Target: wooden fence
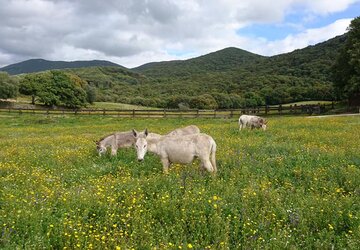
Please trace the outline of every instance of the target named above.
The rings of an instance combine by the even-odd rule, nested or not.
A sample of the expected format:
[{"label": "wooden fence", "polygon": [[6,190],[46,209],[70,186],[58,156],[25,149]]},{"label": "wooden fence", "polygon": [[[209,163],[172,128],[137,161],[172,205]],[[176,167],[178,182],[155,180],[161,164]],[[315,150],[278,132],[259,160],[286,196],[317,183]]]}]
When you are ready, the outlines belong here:
[{"label": "wooden fence", "polygon": [[97,115],[108,116],[106,115],[121,117],[144,118],[148,117],[161,118],[181,117],[182,118],[229,118],[238,117],[242,114],[251,114],[267,116],[268,115],[290,115],[301,114],[305,115],[320,114],[334,108],[334,103],[330,104],[304,105],[296,105],[284,106],[280,105],[276,106],[264,106],[253,108],[232,109],[222,110],[202,110],[192,109],[186,110],[174,109],[134,110],[106,109],[50,109],[28,108],[0,108],[0,112],[24,114],[34,114],[57,115]]}]

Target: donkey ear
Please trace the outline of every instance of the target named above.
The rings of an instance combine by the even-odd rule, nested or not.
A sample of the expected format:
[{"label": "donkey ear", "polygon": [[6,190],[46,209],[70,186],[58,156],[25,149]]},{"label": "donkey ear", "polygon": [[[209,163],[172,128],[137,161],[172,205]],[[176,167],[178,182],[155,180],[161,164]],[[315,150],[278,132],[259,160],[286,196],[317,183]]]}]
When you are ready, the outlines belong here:
[{"label": "donkey ear", "polygon": [[136,137],[137,137],[138,133],[135,129],[132,129],[133,136]]},{"label": "donkey ear", "polygon": [[148,132],[147,127],[144,132],[145,136],[148,136]]},{"label": "donkey ear", "polygon": [[92,141],[97,145],[99,144],[99,141],[95,140]]}]

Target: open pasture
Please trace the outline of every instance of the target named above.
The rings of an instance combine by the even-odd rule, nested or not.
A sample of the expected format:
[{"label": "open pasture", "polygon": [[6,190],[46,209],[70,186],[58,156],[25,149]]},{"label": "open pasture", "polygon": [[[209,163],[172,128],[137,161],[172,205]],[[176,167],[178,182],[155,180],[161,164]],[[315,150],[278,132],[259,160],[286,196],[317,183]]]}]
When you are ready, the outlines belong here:
[{"label": "open pasture", "polygon": [[[360,117],[341,117],[308,119],[303,117],[269,117],[268,131],[246,130],[239,132],[236,119],[140,119],[88,116],[56,116],[4,114],[0,118],[0,248],[5,249],[50,249],[222,249],[358,249],[360,241]],[[163,174],[161,163],[157,156],[148,154],[143,162],[137,163],[135,149],[119,150],[116,157],[98,157],[93,141],[115,131],[126,131],[134,128],[141,132],[146,126],[152,132],[164,134],[176,128],[194,123],[204,132],[212,136],[217,144],[217,158],[218,172],[215,177],[198,170],[198,160],[190,166],[174,165],[167,176]]]}]

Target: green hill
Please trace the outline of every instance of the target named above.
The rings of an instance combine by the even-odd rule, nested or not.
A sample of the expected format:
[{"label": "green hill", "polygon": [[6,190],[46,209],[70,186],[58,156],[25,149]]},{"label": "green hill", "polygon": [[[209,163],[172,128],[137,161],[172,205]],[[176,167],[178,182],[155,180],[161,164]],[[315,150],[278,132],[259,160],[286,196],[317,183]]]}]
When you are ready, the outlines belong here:
[{"label": "green hill", "polygon": [[[242,102],[242,105],[254,105],[283,103],[306,100],[329,100],[334,99],[330,68],[337,56],[339,50],[347,37],[343,35],[324,42],[288,53],[270,57],[266,57],[250,53],[240,49],[228,48],[196,58],[182,61],[174,61],[146,64],[132,70],[151,78],[156,79],[151,88],[154,92],[166,96],[166,92],[172,95],[196,96],[204,94],[212,94],[218,102],[229,102],[223,95],[235,94],[241,97],[237,102]],[[219,107],[233,107],[225,104]]]},{"label": "green hill", "polygon": [[12,75],[27,73],[37,72],[55,69],[78,68],[88,67],[101,66],[110,66],[123,67],[119,65],[108,61],[99,60],[85,61],[75,61],[71,62],[59,61],[50,61],[42,59],[31,59],[25,61],[13,64],[0,68],[0,71],[4,71]]},{"label": "green hill", "polygon": [[139,67],[131,69],[135,71],[151,77],[180,77],[185,76],[190,74],[194,74],[212,72],[220,72],[230,70],[240,66],[245,65],[249,63],[254,63],[262,61],[264,57],[238,48],[230,47],[205,55],[187,60],[181,61],[156,62],[145,64]]},{"label": "green hill", "polygon": [[339,50],[346,40],[346,35],[342,35],[316,45],[307,47],[303,49],[299,49],[292,52],[271,57],[263,63],[261,69],[264,73],[271,74],[279,74],[296,76],[301,77],[308,77],[325,80],[330,80],[330,69],[339,52]]},{"label": "green hill", "polygon": [[334,92],[330,69],[346,39],[346,34],[324,42],[288,53],[270,57],[261,56],[236,48],[228,48],[195,58],[175,61],[149,63],[133,69],[128,69],[118,66],[105,67],[101,66],[66,69],[84,79],[92,86],[96,88],[97,96],[97,101],[119,102],[145,106],[175,108],[179,107],[202,108],[235,108],[268,104],[286,103],[311,100],[334,100]]},{"label": "green hill", "polygon": [[158,62],[145,64],[132,70],[150,77],[164,78],[167,77],[185,77],[191,74],[207,73],[212,72],[247,71],[251,73],[254,72],[257,74],[267,74],[286,75],[302,77],[310,77],[322,79],[330,79],[326,76],[329,69],[336,57],[339,49],[346,39],[346,35],[342,35],[321,43],[291,52],[270,57],[266,57],[251,53],[247,51],[231,47],[199,57],[182,61],[178,61]]}]

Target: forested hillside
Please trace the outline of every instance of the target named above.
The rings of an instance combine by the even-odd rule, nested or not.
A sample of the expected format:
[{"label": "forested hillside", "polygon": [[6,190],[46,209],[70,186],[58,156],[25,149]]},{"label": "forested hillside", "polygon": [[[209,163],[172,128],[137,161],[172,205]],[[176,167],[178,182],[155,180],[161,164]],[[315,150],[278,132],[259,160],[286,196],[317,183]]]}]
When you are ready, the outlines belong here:
[{"label": "forested hillside", "polygon": [[255,54],[249,52],[238,48],[230,47],[222,50],[198,57],[187,60],[182,61],[178,61],[158,62],[145,64],[131,70],[153,77],[181,77],[186,76],[190,74],[195,74],[213,72],[221,72],[231,70],[240,66],[244,66],[249,63],[252,64],[257,63],[262,61],[265,57]]},{"label": "forested hillside", "polygon": [[87,82],[89,86],[93,88],[96,93],[96,101],[105,101],[118,102],[148,106],[172,108],[237,108],[241,107],[283,103],[308,100],[333,100],[335,96],[331,75],[331,68],[346,40],[346,34],[319,44],[285,54],[269,57],[257,55],[237,48],[228,48],[192,59],[180,61],[157,62],[149,63],[133,69],[127,69],[118,65],[109,67],[90,67],[67,69],[65,71],[76,75]]},{"label": "forested hillside", "polygon": [[[107,98],[112,100],[137,104],[176,108],[180,105],[191,107],[211,108],[215,107],[224,108],[236,108],[242,106],[250,106],[268,104],[273,104],[305,100],[332,100],[334,96],[333,85],[331,81],[330,69],[346,39],[344,35],[319,44],[285,54],[269,57],[260,56],[237,48],[228,48],[206,55],[188,60],[151,63],[132,69],[132,74],[124,70],[121,74],[122,80],[114,78],[119,78],[118,73],[108,71],[105,73],[112,87],[100,83],[99,98]],[[85,77],[78,70],[74,70],[81,77]],[[89,74],[90,78],[95,74]],[[93,81],[99,81],[99,77]]]}]

